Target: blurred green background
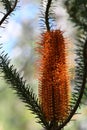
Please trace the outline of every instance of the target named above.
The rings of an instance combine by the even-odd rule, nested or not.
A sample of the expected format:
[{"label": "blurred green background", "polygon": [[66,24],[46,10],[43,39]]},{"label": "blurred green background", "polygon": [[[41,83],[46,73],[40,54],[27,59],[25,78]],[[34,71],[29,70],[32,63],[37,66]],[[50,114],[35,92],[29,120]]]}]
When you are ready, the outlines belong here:
[{"label": "blurred green background", "polygon": [[[37,75],[38,77],[37,70],[34,64],[38,64],[38,56],[35,50],[36,44],[36,43],[40,37],[39,38],[40,32],[41,32],[39,23],[40,7],[40,0],[20,0],[17,7],[15,12],[13,13],[16,15],[12,15],[9,19],[9,23],[3,26],[7,27],[5,29],[0,30],[2,38],[0,40],[1,43],[3,43],[4,48],[9,55],[10,58],[12,59],[11,62],[14,66],[18,68],[19,73],[24,76],[24,77],[30,85],[34,90],[35,93],[38,94],[38,84]],[[1,76],[0,81],[0,130],[43,130],[43,128],[38,124],[36,119],[35,118],[28,109],[24,105],[15,94],[15,90],[14,92],[3,79]],[[57,26],[63,30],[64,30],[66,36],[70,37],[71,41],[75,42],[75,37],[76,31],[70,21],[67,21],[68,16],[65,9],[61,7],[62,3],[58,3],[55,9],[56,16]],[[73,120],[77,120],[75,121],[70,121],[67,125],[64,130],[87,130],[87,107],[83,105],[82,105],[81,109],[78,110],[78,112],[83,114],[74,115]],[[3,8],[2,4],[0,2],[1,11],[4,11]],[[86,104],[86,99],[85,102]]]}]

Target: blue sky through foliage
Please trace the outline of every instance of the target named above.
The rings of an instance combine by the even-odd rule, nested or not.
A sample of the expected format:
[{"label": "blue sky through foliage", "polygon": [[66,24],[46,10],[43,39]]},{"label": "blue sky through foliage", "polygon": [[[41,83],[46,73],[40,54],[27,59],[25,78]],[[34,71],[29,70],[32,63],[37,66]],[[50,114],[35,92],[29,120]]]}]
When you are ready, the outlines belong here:
[{"label": "blue sky through foliage", "polygon": [[9,21],[8,19],[9,23],[4,26],[7,28],[3,29],[2,30],[2,38],[0,39],[1,43],[4,43],[4,48],[6,51],[6,52],[10,53],[11,50],[17,42],[18,38],[20,38],[20,37],[22,30],[22,22],[25,21],[29,20],[34,19],[35,15],[37,15],[38,11],[38,5],[34,3],[30,3],[26,4],[24,6],[22,5],[19,5],[21,6],[17,8],[15,12],[14,10],[14,15],[10,16]]}]

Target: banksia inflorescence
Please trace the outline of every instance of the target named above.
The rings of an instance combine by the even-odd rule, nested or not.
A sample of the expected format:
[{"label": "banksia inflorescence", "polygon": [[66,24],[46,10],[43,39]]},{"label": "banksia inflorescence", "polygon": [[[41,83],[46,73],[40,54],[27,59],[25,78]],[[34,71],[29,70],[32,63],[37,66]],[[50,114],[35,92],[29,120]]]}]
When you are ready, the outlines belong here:
[{"label": "banksia inflorescence", "polygon": [[70,96],[70,81],[69,77],[67,61],[66,59],[67,55],[66,48],[67,44],[63,35],[63,32],[59,30],[54,30],[52,31],[48,31],[42,34],[40,46],[39,51],[40,49],[41,55],[40,71],[39,86],[39,97],[44,114],[45,113],[47,121],[51,121],[56,120],[54,121],[60,122],[65,119],[68,115],[69,106]]},{"label": "banksia inflorescence", "polygon": [[[12,85],[11,87],[14,89],[19,97],[26,105],[36,116],[39,120],[38,122],[47,130],[61,130],[71,119],[76,112],[76,111],[81,103],[81,100],[84,94],[87,98],[87,92],[86,94],[87,89],[86,85],[87,71],[87,28],[86,24],[82,24],[81,20],[82,21],[87,21],[87,16],[85,17],[84,13],[81,13],[87,11],[87,6],[85,6],[87,3],[85,0],[82,2],[75,0],[74,0],[70,2],[66,0],[65,1],[65,5],[67,5],[67,8],[70,13],[71,11],[70,15],[80,29],[80,33],[83,33],[83,35],[80,35],[78,41],[80,42],[75,46],[77,46],[76,51],[77,59],[76,57],[75,80],[75,84],[73,88],[74,92],[71,92],[71,87],[69,71],[68,65],[67,54],[68,56],[67,49],[69,46],[68,41],[64,36],[63,33],[60,29],[53,29],[53,25],[55,22],[54,18],[54,14],[50,8],[52,7],[53,1],[51,0],[47,0],[41,3],[47,2],[46,6],[41,6],[42,8],[46,7],[46,10],[44,11],[41,10],[41,21],[43,25],[44,31],[41,35],[41,41],[39,42],[39,46],[38,50],[40,55],[39,80],[39,92],[38,99],[36,96],[33,91],[27,83],[23,79],[19,74],[16,69],[14,69],[13,65],[10,65],[10,61],[8,58],[7,54],[4,54],[4,50],[0,55],[0,71],[5,74],[2,76],[6,79],[7,83]],[[0,26],[14,10],[18,2],[18,0],[11,1],[7,0],[1,0],[1,1],[5,7],[6,11],[6,15],[5,13],[0,22]],[[81,19],[80,21],[78,16],[77,18],[78,12],[75,14],[73,9],[74,7],[74,3],[76,7],[84,6],[79,14],[81,14]],[[77,7],[75,11],[79,11],[77,9]],[[73,16],[76,15],[75,17]],[[2,48],[1,46],[0,49]]]}]

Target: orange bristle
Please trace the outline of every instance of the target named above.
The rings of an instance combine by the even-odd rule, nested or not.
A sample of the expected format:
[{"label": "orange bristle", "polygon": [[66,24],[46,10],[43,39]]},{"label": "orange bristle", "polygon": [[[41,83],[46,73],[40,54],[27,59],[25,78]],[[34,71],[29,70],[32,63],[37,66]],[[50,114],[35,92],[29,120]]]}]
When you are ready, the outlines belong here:
[{"label": "orange bristle", "polygon": [[66,43],[64,39],[62,31],[58,30],[54,30],[56,31],[49,31],[42,34],[42,37],[40,45],[39,51],[41,54],[40,69],[39,86],[39,98],[43,111],[45,114],[47,121],[51,121],[56,120],[54,121],[60,122],[64,120],[67,116],[69,111],[70,93],[70,82],[69,77],[67,64],[66,59],[67,55],[66,50]]}]

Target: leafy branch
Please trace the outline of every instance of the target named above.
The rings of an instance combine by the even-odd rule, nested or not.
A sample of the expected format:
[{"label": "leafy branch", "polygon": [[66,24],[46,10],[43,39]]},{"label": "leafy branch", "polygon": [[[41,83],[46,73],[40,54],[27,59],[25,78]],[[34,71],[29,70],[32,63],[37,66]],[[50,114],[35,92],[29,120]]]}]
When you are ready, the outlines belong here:
[{"label": "leafy branch", "polygon": [[[3,23],[12,12],[13,12],[17,5],[18,1],[19,0],[14,0],[16,1],[12,2],[8,0],[1,0],[1,1],[3,4],[6,10],[6,15],[5,13],[3,17],[0,21],[0,25],[4,24]],[[13,4],[12,5],[12,3],[13,3]]]},{"label": "leafy branch", "polygon": [[87,1],[85,0],[69,0],[71,1],[65,0],[65,6],[67,9],[68,14],[69,14],[72,21],[73,23],[74,21],[75,25],[79,27],[79,29],[81,29],[87,32]]},{"label": "leafy branch", "polygon": [[[41,0],[41,7],[40,12],[41,16],[40,14],[40,20],[41,28],[46,29],[44,30],[50,31],[52,28],[53,30],[53,28],[55,21],[55,14],[53,10],[50,8],[53,7],[53,1],[51,0],[47,0],[47,3],[45,0]],[[44,10],[44,1],[46,5],[45,12]]]},{"label": "leafy branch", "polygon": [[3,2],[3,6],[4,6],[6,11],[9,12],[10,9],[11,11],[11,1],[7,0],[1,0],[2,4]]},{"label": "leafy branch", "polygon": [[39,103],[38,100],[33,92],[33,91],[27,83],[26,85],[26,81],[23,81],[23,77],[20,77],[20,76],[16,69],[13,68],[13,65],[10,65],[10,61],[7,56],[7,54],[5,55],[4,56],[3,51],[0,56],[0,71],[5,75],[3,76],[5,80],[6,80],[9,85],[11,85],[10,87],[14,89],[15,91],[16,89],[16,92],[19,98],[25,103],[29,110],[31,110],[33,114],[37,115],[36,116],[39,120],[38,122],[42,124],[44,127],[48,128],[48,124],[45,120],[45,117],[43,113]]}]

